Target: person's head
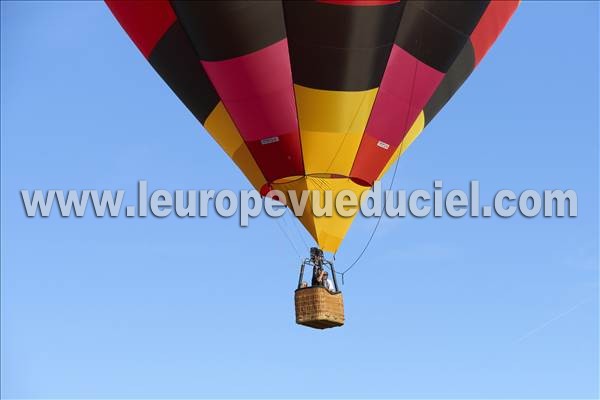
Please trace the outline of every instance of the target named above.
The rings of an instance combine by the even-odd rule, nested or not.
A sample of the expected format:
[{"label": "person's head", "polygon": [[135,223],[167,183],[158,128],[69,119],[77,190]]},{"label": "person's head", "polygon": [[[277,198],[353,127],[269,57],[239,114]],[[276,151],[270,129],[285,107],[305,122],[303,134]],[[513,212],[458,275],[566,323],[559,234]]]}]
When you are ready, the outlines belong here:
[{"label": "person's head", "polygon": [[326,279],[328,278],[328,274],[325,270],[323,273],[323,278]]},{"label": "person's head", "polygon": [[319,261],[323,259],[323,251],[320,249],[316,247],[314,247],[310,249],[310,251],[311,259],[315,260],[319,260]]}]

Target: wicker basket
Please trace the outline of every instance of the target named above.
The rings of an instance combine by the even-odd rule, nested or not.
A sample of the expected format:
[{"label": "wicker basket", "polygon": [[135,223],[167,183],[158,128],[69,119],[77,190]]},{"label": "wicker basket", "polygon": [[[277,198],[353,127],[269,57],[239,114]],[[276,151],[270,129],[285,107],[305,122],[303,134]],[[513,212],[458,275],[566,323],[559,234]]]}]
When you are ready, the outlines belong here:
[{"label": "wicker basket", "polygon": [[308,287],[295,290],[295,301],[296,323],[318,329],[323,329],[341,326],[344,324],[344,319],[343,298],[341,293],[332,293],[323,287]]}]

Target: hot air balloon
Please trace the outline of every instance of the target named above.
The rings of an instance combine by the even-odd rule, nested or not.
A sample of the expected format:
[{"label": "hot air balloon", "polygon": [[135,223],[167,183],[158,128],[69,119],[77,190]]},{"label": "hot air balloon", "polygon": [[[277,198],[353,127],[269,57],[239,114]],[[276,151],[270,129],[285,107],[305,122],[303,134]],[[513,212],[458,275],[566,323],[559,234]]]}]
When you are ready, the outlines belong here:
[{"label": "hot air balloon", "polygon": [[[468,77],[487,52],[517,8],[518,1],[422,1],[344,0],[302,1],[123,1],[107,0],[108,7],[147,60],[261,194],[266,195],[272,190],[288,191],[352,191],[358,196],[372,187],[404,152]],[[298,219],[318,244],[303,264],[296,296],[296,321],[319,329],[344,324],[343,304],[337,281],[333,291],[318,286],[302,287],[302,273],[306,264],[318,269],[329,268],[335,279],[333,264],[323,258],[322,250],[336,252],[354,218],[338,215],[316,217],[312,212],[306,212]]]}]

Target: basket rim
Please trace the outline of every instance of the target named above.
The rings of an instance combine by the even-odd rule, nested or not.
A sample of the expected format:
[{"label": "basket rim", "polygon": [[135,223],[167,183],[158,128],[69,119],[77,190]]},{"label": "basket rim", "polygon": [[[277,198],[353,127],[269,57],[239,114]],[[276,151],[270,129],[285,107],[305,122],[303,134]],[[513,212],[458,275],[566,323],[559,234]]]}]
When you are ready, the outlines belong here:
[{"label": "basket rim", "polygon": [[298,288],[295,290],[295,294],[301,291],[314,291],[323,290],[327,293],[333,296],[342,295],[342,291],[332,292],[330,291],[326,288],[322,286],[310,286],[302,288]]}]

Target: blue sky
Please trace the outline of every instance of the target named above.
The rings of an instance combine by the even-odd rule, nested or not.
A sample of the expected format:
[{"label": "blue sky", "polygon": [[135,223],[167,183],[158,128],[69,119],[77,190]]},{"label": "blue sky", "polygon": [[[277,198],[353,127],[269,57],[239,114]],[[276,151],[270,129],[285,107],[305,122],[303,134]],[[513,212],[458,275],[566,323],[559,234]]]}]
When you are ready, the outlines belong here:
[{"label": "blue sky", "polygon": [[[469,179],[480,179],[484,200],[500,189],[576,189],[579,201],[578,218],[409,218],[384,220],[362,262],[349,275],[344,287],[347,323],[342,329],[315,331],[294,325],[293,291],[297,278],[298,258],[272,218],[260,217],[243,230],[235,218],[93,218],[26,218],[20,200],[19,189],[126,189],[131,203],[138,179],[148,179],[151,189],[243,189],[248,183],[142,57],[102,3],[1,2],[2,252],[1,382],[3,398],[199,398],[264,397],[523,398],[597,398],[598,392],[598,3],[524,2],[495,46],[460,91],[428,127],[400,163],[395,188],[430,188],[434,179],[443,179],[445,188],[467,188]],[[357,256],[376,220],[357,218],[336,259],[342,269]],[[290,229],[298,246],[303,243],[294,229]]]}]

